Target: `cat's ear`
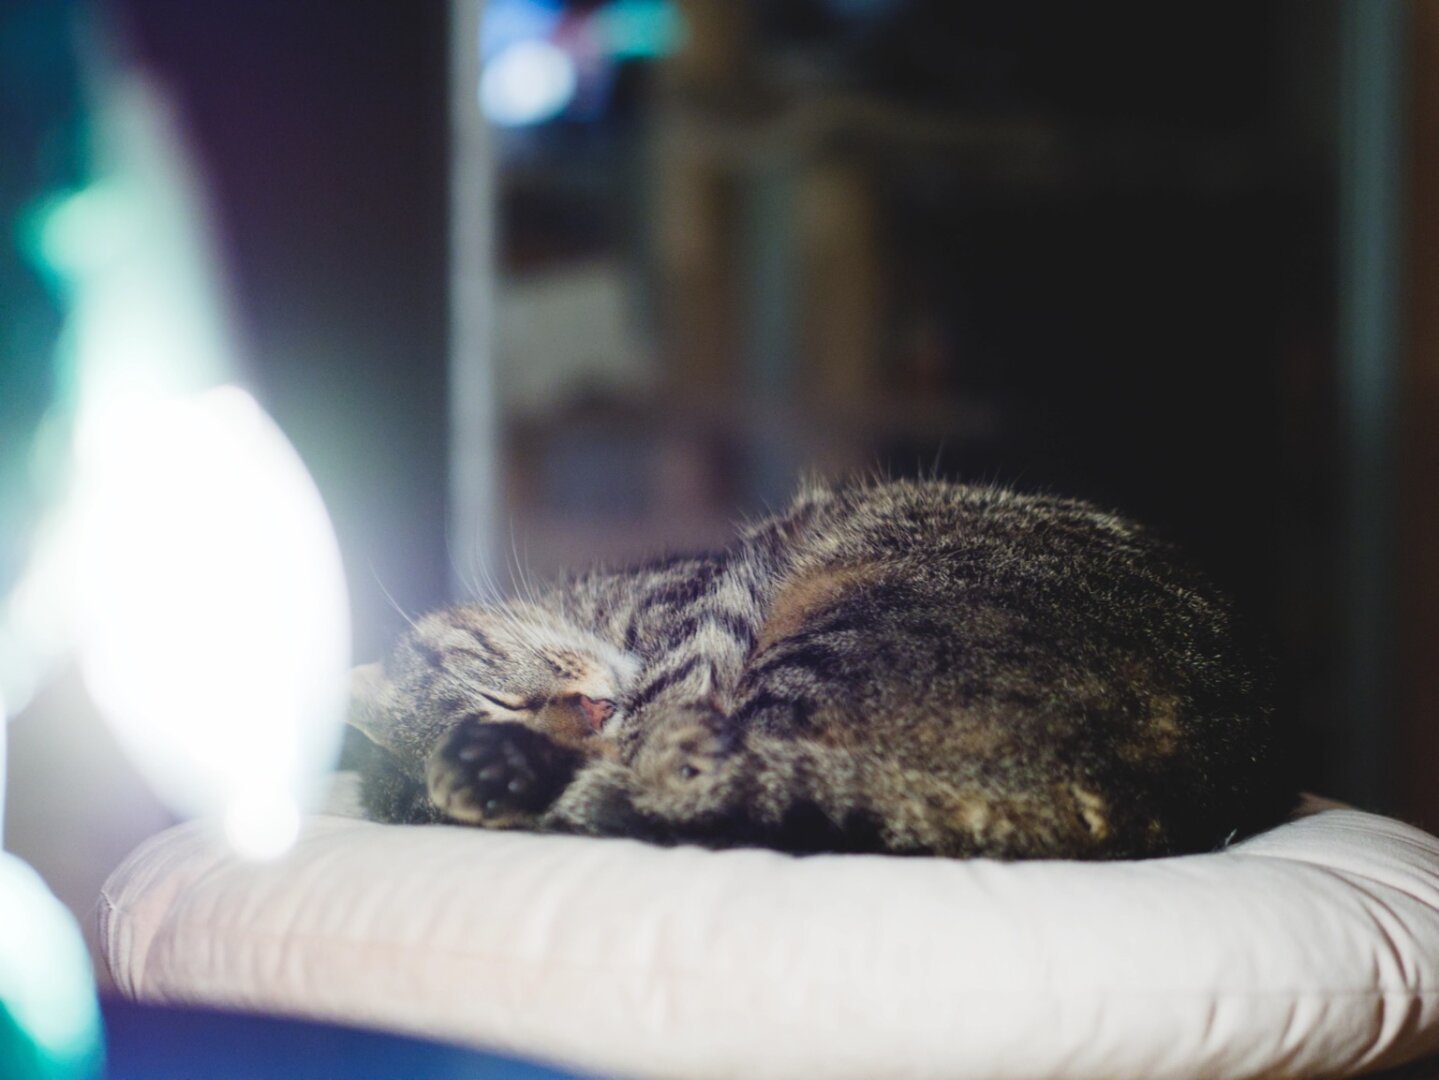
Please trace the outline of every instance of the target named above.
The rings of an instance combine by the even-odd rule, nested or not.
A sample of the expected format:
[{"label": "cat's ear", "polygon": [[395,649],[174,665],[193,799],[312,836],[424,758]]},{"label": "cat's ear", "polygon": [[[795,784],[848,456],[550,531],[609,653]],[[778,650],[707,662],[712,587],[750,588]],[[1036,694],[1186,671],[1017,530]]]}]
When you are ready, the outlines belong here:
[{"label": "cat's ear", "polygon": [[379,662],[354,667],[350,677],[350,696],[347,721],[373,742],[386,749],[391,747],[392,711],[386,707],[386,691],[388,683],[383,672],[383,666]]}]

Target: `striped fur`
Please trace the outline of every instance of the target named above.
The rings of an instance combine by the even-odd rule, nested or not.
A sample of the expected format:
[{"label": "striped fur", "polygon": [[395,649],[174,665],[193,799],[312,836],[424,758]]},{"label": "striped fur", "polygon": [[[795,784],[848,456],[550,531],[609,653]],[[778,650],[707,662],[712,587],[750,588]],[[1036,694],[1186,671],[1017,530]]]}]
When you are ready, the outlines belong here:
[{"label": "striped fur", "polygon": [[[582,573],[525,601],[455,608],[424,617],[402,641],[354,708],[354,720],[382,748],[364,774],[367,803],[386,820],[435,820],[715,845],[1001,857],[1116,858],[1204,850],[1275,821],[1293,801],[1276,744],[1265,661],[1246,641],[1229,605],[1208,583],[1139,526],[1076,501],[930,481],[874,482],[804,488],[786,511],[745,528],[729,552],[664,560],[631,571]],[[597,732],[592,721],[599,701],[615,705]]]}]

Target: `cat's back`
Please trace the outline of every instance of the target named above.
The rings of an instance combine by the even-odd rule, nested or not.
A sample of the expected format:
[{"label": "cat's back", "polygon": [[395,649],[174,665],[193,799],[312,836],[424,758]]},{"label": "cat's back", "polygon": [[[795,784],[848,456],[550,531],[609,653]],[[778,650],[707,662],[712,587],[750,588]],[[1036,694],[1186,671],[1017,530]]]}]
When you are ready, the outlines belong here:
[{"label": "cat's back", "polygon": [[978,606],[1011,604],[1014,617],[1045,618],[1053,627],[1107,625],[1149,628],[1166,638],[1209,632],[1228,638],[1235,628],[1231,605],[1203,575],[1170,545],[1135,522],[1080,500],[932,480],[905,480],[808,487],[779,520],[791,550],[787,575],[792,581],[825,573],[906,586],[911,603],[949,605],[958,620]]},{"label": "cat's back", "polygon": [[837,484],[808,484],[783,514],[774,519],[808,559],[822,560],[924,557],[935,562],[975,555],[1018,564],[1060,556],[1118,555],[1160,550],[1164,547],[1133,522],[1081,500],[1020,492],[996,486],[962,484],[939,480],[878,480]]},{"label": "cat's back", "polygon": [[1125,841],[1126,850],[1203,847],[1240,824],[1268,819],[1267,772],[1275,763],[1268,665],[1223,594],[1170,546],[1135,523],[1081,501],[933,481],[899,481],[806,488],[783,520],[793,555],[760,642],[778,664],[791,655],[817,673],[807,689],[839,699],[818,712],[831,740],[871,742],[911,766],[968,775],[980,760],[1009,771],[1001,785],[1011,792],[1102,791],[1107,806],[1134,809],[1130,834],[1139,834],[1138,815],[1166,820],[1163,839]]}]

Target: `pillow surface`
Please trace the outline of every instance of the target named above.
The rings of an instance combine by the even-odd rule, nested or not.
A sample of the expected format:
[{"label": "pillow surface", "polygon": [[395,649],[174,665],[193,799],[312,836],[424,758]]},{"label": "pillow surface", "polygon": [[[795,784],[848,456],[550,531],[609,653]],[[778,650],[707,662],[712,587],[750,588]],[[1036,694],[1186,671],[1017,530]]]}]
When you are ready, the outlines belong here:
[{"label": "pillow surface", "polygon": [[108,880],[99,903],[100,941],[119,989],[140,1000],[240,1008],[331,1020],[489,1047],[609,1074],[662,1077],[1228,1077],[1351,1074],[1439,1052],[1439,839],[1390,819],[1314,801],[1300,818],[1218,853],[1129,863],[955,861],[864,856],[792,857],[760,850],[661,849],[634,842],[509,833],[444,826],[389,826],[338,816],[314,816],[290,854],[274,863],[245,863],[204,823],[185,824],[147,840]]}]

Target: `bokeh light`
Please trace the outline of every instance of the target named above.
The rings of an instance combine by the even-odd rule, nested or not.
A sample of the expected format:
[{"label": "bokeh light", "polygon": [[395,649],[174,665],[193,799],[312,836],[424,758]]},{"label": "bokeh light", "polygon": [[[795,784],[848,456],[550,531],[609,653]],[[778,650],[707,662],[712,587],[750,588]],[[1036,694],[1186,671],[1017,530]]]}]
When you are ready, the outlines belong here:
[{"label": "bokeh light", "polygon": [[103,1061],[100,1017],[91,977],[90,960],[78,928],[65,908],[52,896],[37,873],[20,860],[0,852],[0,1076],[29,1080],[78,1080],[99,1075]]},{"label": "bokeh light", "polygon": [[238,851],[261,858],[282,852],[298,833],[299,817],[337,755],[343,718],[349,643],[348,607],[338,547],[319,494],[294,449],[250,394],[233,384],[242,370],[202,188],[163,94],[143,76],[97,63],[93,126],[95,181],[45,200],[24,230],[31,257],[64,297],[67,315],[59,351],[66,392],[46,426],[69,470],[37,532],[32,561],[0,611],[0,671],[13,707],[22,707],[48,669],[73,650],[88,689],[127,752],[162,800],[182,815],[216,815]]},{"label": "bokeh light", "polygon": [[78,434],[72,523],[76,544],[75,609],[80,665],[88,687],[127,750],[162,798],[184,814],[223,811],[230,839],[249,855],[272,855],[293,840],[306,779],[323,769],[336,750],[347,662],[348,616],[339,553],[318,494],[294,451],[249,395],[231,386],[195,395],[113,401],[84,419]]},{"label": "bokeh light", "polygon": [[578,82],[574,61],[565,51],[547,41],[525,40],[508,45],[486,64],[481,79],[480,96],[485,115],[493,122],[503,126],[522,126],[540,123],[558,116],[574,97]]}]

